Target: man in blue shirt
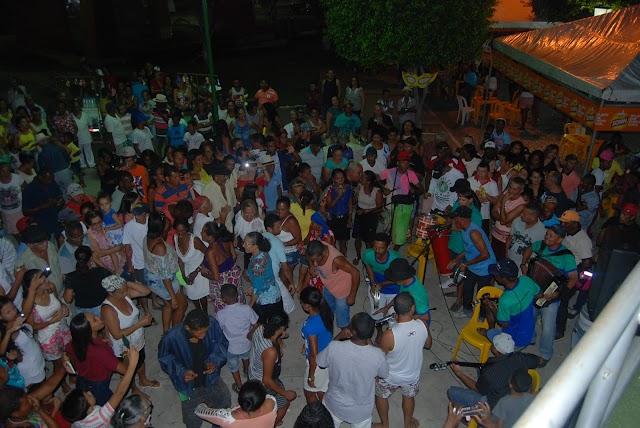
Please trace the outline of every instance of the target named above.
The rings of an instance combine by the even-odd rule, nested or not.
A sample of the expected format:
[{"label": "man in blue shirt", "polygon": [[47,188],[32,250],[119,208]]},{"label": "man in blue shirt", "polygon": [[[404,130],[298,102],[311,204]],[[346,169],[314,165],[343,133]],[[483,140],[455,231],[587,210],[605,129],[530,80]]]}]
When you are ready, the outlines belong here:
[{"label": "man in blue shirt", "polygon": [[60,189],[63,197],[66,202],[67,198],[66,192],[68,185],[72,183],[72,173],[69,167],[71,158],[67,152],[62,148],[62,144],[52,137],[48,137],[39,133],[36,137],[37,144],[41,147],[41,151],[38,157],[38,161],[40,169],[45,168],[50,170],[53,174],[53,179]]},{"label": "man in blue shirt", "polygon": [[357,115],[353,113],[353,106],[350,102],[346,102],[344,106],[344,113],[340,114],[335,120],[334,127],[338,128],[338,132],[342,133],[353,134],[358,134],[361,127],[361,119]]},{"label": "man in blue shirt", "polygon": [[511,143],[511,139],[510,134],[505,131],[506,120],[504,118],[500,118],[496,120],[495,128],[492,134],[492,139],[495,143],[498,150],[502,150],[504,148],[508,147]]},{"label": "man in blue shirt", "polygon": [[172,114],[172,119],[170,124],[167,130],[167,137],[171,146],[175,148],[179,147],[184,145],[184,136],[186,132],[187,127],[181,119],[181,114],[179,112]]},{"label": "man in blue shirt", "polygon": [[32,218],[49,233],[57,236],[61,233],[62,228],[58,222],[58,214],[64,204],[61,191],[58,186],[53,180],[53,175],[51,170],[43,167],[39,171],[37,177],[23,189],[22,207],[24,215]]},{"label": "man in blue shirt", "polygon": [[181,400],[183,421],[187,428],[193,428],[200,427],[202,421],[195,413],[196,408],[205,398],[213,408],[225,408],[231,406],[231,396],[228,388],[220,376],[222,366],[226,363],[227,355],[228,341],[217,321],[203,310],[195,309],[187,314],[183,323],[179,324],[166,332],[159,343],[158,352],[158,358],[161,367],[169,376],[174,387],[177,391]]},{"label": "man in blue shirt", "polygon": [[464,251],[454,259],[447,266],[448,269],[452,269],[460,262],[459,269],[465,272],[466,276],[463,282],[463,307],[459,311],[454,313],[454,318],[469,318],[473,315],[472,304],[474,297],[476,284],[480,287],[490,284],[491,280],[488,267],[496,261],[492,248],[486,235],[480,227],[471,221],[472,211],[469,207],[461,206],[449,215],[454,219],[454,229],[462,231],[464,247]]},{"label": "man in blue shirt", "polygon": [[529,345],[535,333],[534,298],[540,291],[540,287],[530,278],[526,276],[519,276],[519,268],[512,259],[503,259],[489,266],[489,273],[494,276],[497,282],[505,288],[497,303],[487,298],[482,301],[485,310],[485,314],[490,330],[478,329],[479,333],[485,335],[491,340],[498,334],[504,332],[510,334],[515,343],[516,351],[520,350]]}]

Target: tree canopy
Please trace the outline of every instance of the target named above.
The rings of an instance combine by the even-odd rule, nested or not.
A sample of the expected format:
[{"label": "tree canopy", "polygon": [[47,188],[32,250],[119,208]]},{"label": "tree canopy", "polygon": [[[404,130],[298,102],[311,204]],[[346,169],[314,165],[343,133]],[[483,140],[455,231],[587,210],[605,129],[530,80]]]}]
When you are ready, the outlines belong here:
[{"label": "tree canopy", "polygon": [[337,54],[345,59],[367,68],[381,65],[394,64],[406,65],[411,67],[454,64],[460,61],[468,61],[478,57],[490,31],[489,24],[497,0],[322,0],[325,9],[325,20],[329,37]]}]

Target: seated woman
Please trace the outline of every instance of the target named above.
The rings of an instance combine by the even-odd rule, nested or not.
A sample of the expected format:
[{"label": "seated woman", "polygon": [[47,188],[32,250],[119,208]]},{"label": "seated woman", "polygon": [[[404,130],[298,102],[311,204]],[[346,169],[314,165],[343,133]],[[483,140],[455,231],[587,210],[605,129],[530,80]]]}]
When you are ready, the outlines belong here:
[{"label": "seated woman", "polygon": [[224,428],[228,427],[239,428],[272,428],[275,424],[277,413],[277,403],[275,397],[268,394],[264,386],[258,381],[247,381],[240,389],[238,397],[238,402],[239,406],[228,409],[213,409],[208,406],[206,402],[200,404],[196,410],[196,414],[201,418],[206,421]]},{"label": "seated woman", "polygon": [[76,261],[76,270],[67,275],[65,283],[64,299],[66,303],[70,304],[75,301],[76,308],[78,313],[89,313],[96,317],[100,317],[101,306],[107,295],[101,284],[102,280],[111,275],[110,271],[102,267],[90,267],[93,259],[93,253],[89,247],[82,245],[74,253]]},{"label": "seated woman", "polygon": [[92,394],[97,405],[104,406],[113,394],[109,386],[113,372],[124,374],[127,368],[127,364],[116,357],[109,343],[99,338],[98,333],[104,328],[104,324],[100,318],[88,313],[80,313],[72,318],[70,326],[72,342],[68,344],[65,349],[70,360],[77,373],[76,389]]},{"label": "seated woman", "polygon": [[275,397],[277,404],[277,412],[276,425],[280,423],[284,417],[290,404],[298,396],[294,390],[286,390],[279,377],[281,372],[281,360],[282,356],[281,349],[282,337],[288,327],[289,317],[284,313],[275,313],[269,315],[256,330],[253,335],[250,356],[249,379],[261,381],[267,389],[267,393]]}]

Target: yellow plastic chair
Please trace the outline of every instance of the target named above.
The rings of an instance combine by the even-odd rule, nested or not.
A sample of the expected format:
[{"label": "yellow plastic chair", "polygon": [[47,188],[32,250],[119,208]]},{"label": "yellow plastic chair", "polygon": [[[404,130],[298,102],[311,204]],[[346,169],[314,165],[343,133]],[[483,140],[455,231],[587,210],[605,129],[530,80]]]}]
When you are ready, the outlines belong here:
[{"label": "yellow plastic chair", "polygon": [[426,267],[428,260],[433,259],[434,273],[437,273],[437,269],[434,257],[433,247],[429,244],[429,253],[424,255],[423,250],[424,246],[427,241],[423,240],[422,238],[418,238],[416,242],[407,246],[407,249],[405,253],[405,257],[410,256],[416,258],[418,258],[419,262],[418,270],[416,274],[418,278],[422,281],[425,275]]},{"label": "yellow plastic chair", "polygon": [[564,124],[564,134],[585,134],[585,130],[586,131],[584,127],[578,123],[572,122]]},{"label": "yellow plastic chair", "polygon": [[[540,377],[538,372],[534,369],[529,369],[528,372],[532,379],[532,384],[530,389],[529,392],[533,394],[538,392],[540,388]],[[477,428],[478,426],[476,420],[472,418],[468,425],[468,428]]]},{"label": "yellow plastic chair", "polygon": [[[457,342],[452,358],[455,359],[463,340],[470,345],[479,349],[480,351],[480,362],[482,363],[486,362],[490,354],[491,342],[484,336],[477,332],[477,328],[481,327],[487,329],[489,328],[487,321],[480,322],[478,319],[480,314],[481,304],[477,304],[474,309],[473,315],[468,324],[463,327]],[[498,298],[504,291],[496,287],[488,286],[484,286],[478,292],[476,297],[478,300],[487,293],[491,297]]]},{"label": "yellow plastic chair", "polygon": [[489,114],[489,118],[495,120],[502,118],[507,119],[508,113],[504,102],[500,103],[496,103],[492,105],[492,110]]}]

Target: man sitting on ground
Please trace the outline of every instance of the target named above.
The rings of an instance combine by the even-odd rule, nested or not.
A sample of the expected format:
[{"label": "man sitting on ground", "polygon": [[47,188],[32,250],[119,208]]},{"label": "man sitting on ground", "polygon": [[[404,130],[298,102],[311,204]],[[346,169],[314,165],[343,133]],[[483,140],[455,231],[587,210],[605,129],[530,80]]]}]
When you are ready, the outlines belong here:
[{"label": "man sitting on ground", "polygon": [[510,394],[502,398],[492,412],[487,403],[476,403],[484,412],[474,418],[482,426],[486,428],[510,428],[514,426],[517,421],[535,398],[529,391],[532,385],[532,378],[526,369],[519,369],[514,372],[509,381]]}]

